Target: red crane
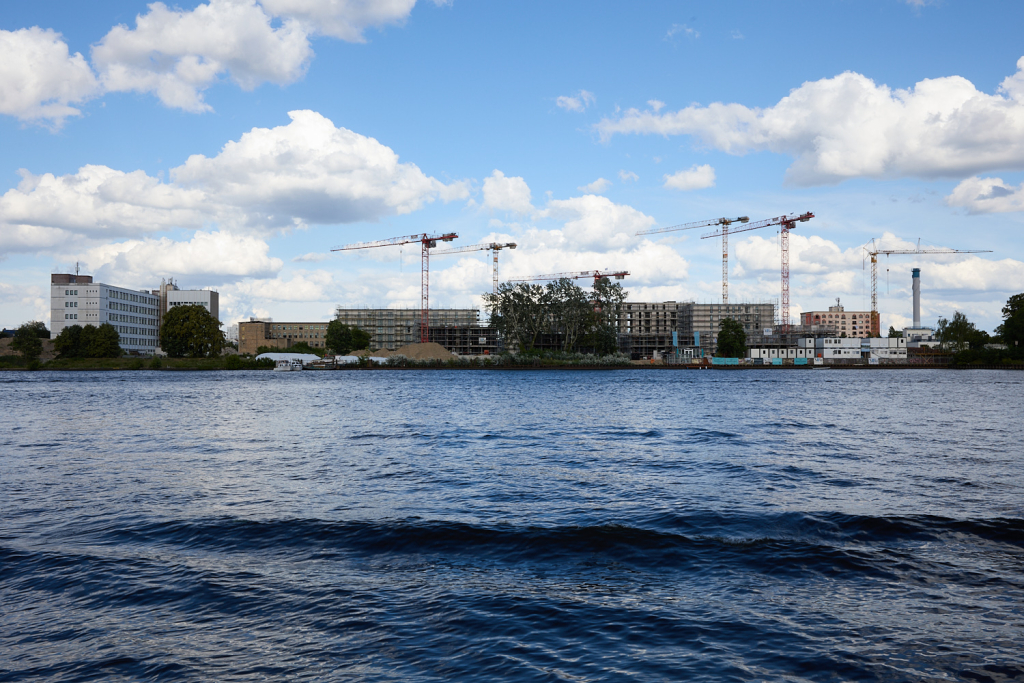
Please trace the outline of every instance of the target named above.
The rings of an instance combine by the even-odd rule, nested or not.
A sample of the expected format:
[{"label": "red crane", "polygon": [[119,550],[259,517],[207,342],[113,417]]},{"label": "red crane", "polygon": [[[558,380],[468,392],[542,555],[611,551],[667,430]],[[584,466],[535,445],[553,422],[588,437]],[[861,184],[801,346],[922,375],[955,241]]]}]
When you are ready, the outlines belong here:
[{"label": "red crane", "polygon": [[488,250],[492,251],[493,257],[493,264],[492,287],[493,293],[496,294],[498,286],[498,251],[505,248],[516,249],[517,243],[486,243],[484,244],[470,245],[435,251],[435,256],[483,250]]},{"label": "red crane", "polygon": [[335,248],[330,251],[342,251],[400,245],[419,242],[422,248],[421,265],[421,343],[428,343],[429,310],[429,249],[436,247],[437,242],[450,242],[459,237],[457,233],[447,233],[430,235],[420,234],[375,241],[350,244]]},{"label": "red crane", "polygon": [[[790,302],[789,281],[789,231],[794,228],[797,222],[806,222],[815,216],[810,211],[800,215],[791,214],[750,223],[734,232],[743,232],[773,226],[780,226],[781,236],[781,286],[782,290],[780,320],[783,334],[789,331],[789,306]],[[721,229],[702,235],[702,239],[714,237],[724,234],[723,231],[729,228],[724,225]]]},{"label": "red crane", "polygon": [[629,275],[628,271],[594,271],[585,271],[558,273],[552,274],[531,276],[523,278],[513,279],[507,280],[510,282],[523,282],[532,281],[555,280],[564,278],[571,279],[578,279],[591,277],[596,281],[603,278],[612,278],[620,280]]},{"label": "red crane", "polygon": [[723,262],[722,270],[723,304],[728,304],[728,241],[729,227],[733,222],[747,223],[750,219],[745,216],[735,218],[719,218],[693,222],[668,227],[637,231],[637,236],[693,229],[715,225],[721,226]]}]

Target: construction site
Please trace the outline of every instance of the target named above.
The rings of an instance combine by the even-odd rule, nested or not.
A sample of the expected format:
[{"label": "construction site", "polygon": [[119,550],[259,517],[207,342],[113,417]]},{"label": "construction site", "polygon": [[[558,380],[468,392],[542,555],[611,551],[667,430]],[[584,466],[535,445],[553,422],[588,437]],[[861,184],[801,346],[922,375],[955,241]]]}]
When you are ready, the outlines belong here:
[{"label": "construction site", "polygon": [[[839,299],[825,311],[803,311],[795,324],[790,316],[789,233],[815,217],[811,211],[754,221],[745,216],[705,220],[636,232],[638,236],[710,228],[700,239],[720,239],[722,256],[722,296],[720,302],[673,301],[651,302],[622,301],[611,317],[617,351],[637,361],[657,361],[670,364],[691,363],[717,355],[722,321],[730,318],[741,326],[746,338],[745,362],[776,364],[808,362],[835,361],[907,362],[908,349],[929,349],[935,344],[931,329],[920,327],[920,269],[914,269],[914,324],[900,344],[881,340],[877,285],[878,256],[978,253],[982,250],[926,248],[881,250],[873,239],[863,250],[871,268],[871,311],[847,311]],[[459,238],[456,232],[434,234],[420,234],[338,246],[331,251],[342,252],[419,243],[421,254],[421,305],[417,308],[377,308],[337,307],[334,318],[370,334],[370,351],[390,351],[416,343],[433,343],[458,356],[478,357],[519,350],[502,338],[497,327],[484,322],[478,309],[442,309],[429,307],[430,258],[479,251],[489,252],[492,268],[492,295],[499,293],[499,252],[517,248],[517,243],[489,243],[452,247],[443,246]],[[729,301],[729,237],[734,234],[766,228],[778,229],[780,253],[780,286],[778,299],[744,302]],[[246,329],[247,346],[258,344],[283,348],[307,338],[319,342],[319,330],[311,331],[312,324],[271,323],[253,320],[240,325],[263,325]],[[541,274],[505,281],[512,284],[578,280],[606,281],[627,279],[629,271],[608,269]],[[557,331],[536,335],[535,350],[562,348]]]}]

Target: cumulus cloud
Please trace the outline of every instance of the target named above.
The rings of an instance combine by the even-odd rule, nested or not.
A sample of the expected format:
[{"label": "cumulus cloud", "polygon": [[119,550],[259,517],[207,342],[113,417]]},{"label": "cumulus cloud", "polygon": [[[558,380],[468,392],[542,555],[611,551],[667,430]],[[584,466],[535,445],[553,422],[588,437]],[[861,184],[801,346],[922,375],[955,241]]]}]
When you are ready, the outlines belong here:
[{"label": "cumulus cloud", "polygon": [[224,231],[211,232],[197,231],[189,241],[176,241],[169,238],[134,240],[103,245],[89,250],[83,260],[99,280],[133,283],[146,285],[161,277],[185,277],[211,284],[215,284],[246,277],[266,277],[275,275],[283,266],[281,259],[268,256],[269,246],[265,241],[252,236],[232,234]]},{"label": "cumulus cloud", "polygon": [[635,182],[639,180],[639,176],[635,172],[623,170],[620,170],[618,174],[622,182]]},{"label": "cumulus cloud", "polygon": [[[368,28],[402,23],[411,12],[416,0],[261,0],[261,4],[272,14],[291,18],[298,21],[309,33],[318,33],[351,42],[365,42],[364,30]],[[435,0],[435,4],[442,4]]]},{"label": "cumulus cloud", "polygon": [[152,92],[166,105],[194,112],[210,110],[200,93],[222,76],[227,76],[245,90],[250,90],[263,82],[287,84],[300,78],[313,54],[306,34],[296,20],[285,19],[279,27],[272,26],[272,19],[255,0],[212,0],[190,11],[169,9],[161,2],[150,4],[148,13],[137,15],[134,30],[122,25],[115,27],[93,48],[92,57],[105,90]]},{"label": "cumulus cloud", "polygon": [[664,176],[664,187],[678,190],[687,191],[714,187],[716,178],[714,169],[709,164],[699,165],[694,164],[690,169],[678,171],[674,174]]},{"label": "cumulus cloud", "polygon": [[70,104],[82,102],[96,94],[98,85],[94,74],[80,53],[71,54],[60,34],[48,29],[34,27],[13,31],[0,30],[0,112],[27,121],[49,120],[57,127],[67,116],[78,116],[81,112]]},{"label": "cumulus cloud", "polygon": [[606,179],[602,178],[598,178],[598,179],[586,185],[578,187],[577,189],[588,194],[598,194],[602,193],[610,187],[612,183]]},{"label": "cumulus cloud", "polygon": [[46,247],[74,235],[92,239],[132,236],[175,228],[196,229],[213,224],[232,231],[262,233],[311,224],[353,223],[413,212],[434,199],[464,198],[468,193],[464,183],[445,184],[423,173],[415,164],[400,162],[397,153],[378,141],[341,128],[314,111],[290,111],[291,124],[270,128],[255,128],[225,146],[215,158],[196,154],[170,172],[171,182],[164,182],[139,171],[128,173],[103,166],[84,166],[76,173],[63,176],[23,174],[23,181],[0,198],[0,244],[10,249],[29,250]]},{"label": "cumulus cloud", "polygon": [[581,112],[585,111],[587,107],[596,101],[595,95],[585,90],[581,90],[577,93],[569,96],[559,96],[556,100],[556,105],[561,108],[567,111]]},{"label": "cumulus cloud", "polygon": [[575,247],[595,251],[604,251],[624,248],[639,243],[635,233],[655,225],[655,220],[630,206],[616,204],[605,197],[594,195],[586,195],[564,200],[551,200],[543,211],[537,212],[539,216],[564,221],[560,235]]},{"label": "cumulus cloud", "polygon": [[491,210],[506,211],[523,215],[531,213],[533,209],[531,201],[531,192],[523,177],[507,177],[499,170],[495,169],[490,177],[485,179],[483,185],[483,207]]},{"label": "cumulus cloud", "polygon": [[616,118],[606,118],[595,126],[605,142],[616,134],[692,135],[708,147],[734,154],[765,150],[791,155],[795,161],[786,174],[789,181],[806,185],[833,183],[856,177],[959,177],[988,170],[1024,168],[1024,58],[1020,58],[1016,73],[1003,81],[997,94],[991,95],[978,91],[970,81],[958,76],[922,80],[906,91],[877,84],[863,75],[851,72],[801,85],[771,108],[752,108],[739,104],[692,105],[677,111],[628,110]]},{"label": "cumulus cloud", "polygon": [[150,4],[146,13],[137,15],[134,28],[124,25],[114,26],[92,49],[90,66],[81,54],[71,55],[60,34],[35,27],[13,31],[0,31],[0,112],[30,121],[48,120],[58,127],[65,117],[81,113],[72,105],[106,92],[136,91],[155,94],[164,105],[192,112],[210,111],[211,107],[204,101],[203,91],[225,78],[249,91],[263,83],[289,84],[303,77],[314,55],[308,37],[317,33],[352,42],[365,42],[365,29],[404,22],[416,0],[211,0],[190,10],[170,8],[161,1]]},{"label": "cumulus cloud", "polygon": [[982,178],[975,176],[961,181],[946,199],[946,203],[950,206],[965,207],[971,214],[992,213],[1000,213],[1024,211],[1024,184],[1018,186],[1008,185],[1003,182],[1001,178]]}]

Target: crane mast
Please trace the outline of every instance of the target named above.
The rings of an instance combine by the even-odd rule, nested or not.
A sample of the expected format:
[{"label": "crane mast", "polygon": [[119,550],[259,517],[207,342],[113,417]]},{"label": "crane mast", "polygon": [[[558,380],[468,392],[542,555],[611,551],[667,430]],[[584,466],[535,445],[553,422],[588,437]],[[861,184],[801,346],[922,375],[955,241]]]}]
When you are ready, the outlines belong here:
[{"label": "crane mast", "polygon": [[[797,222],[805,222],[815,217],[813,213],[807,212],[799,215],[793,214],[776,217],[750,223],[732,232],[743,232],[773,226],[780,226],[781,258],[781,302],[780,321],[783,335],[789,331],[789,311],[790,299],[789,276],[789,231],[794,229]],[[724,225],[718,230],[702,235],[702,239],[722,236],[725,241],[728,231],[728,226]]]},{"label": "crane mast", "polygon": [[920,254],[925,255],[946,254],[991,253],[991,250],[969,250],[938,248],[922,249],[918,247],[914,249],[894,249],[886,250],[876,248],[875,239],[872,239],[870,247],[866,244],[864,248],[870,258],[871,268],[871,335],[875,337],[880,336],[880,323],[877,298],[877,255],[915,255]]},{"label": "crane mast", "polygon": [[469,252],[473,251],[490,250],[493,256],[492,292],[496,294],[499,282],[498,275],[498,252],[505,248],[514,249],[518,248],[516,243],[485,243],[435,251],[434,256]]},{"label": "crane mast", "polygon": [[745,216],[734,218],[723,218],[710,219],[661,228],[656,228],[636,232],[637,236],[693,229],[717,225],[721,226],[722,248],[723,258],[722,271],[723,303],[728,304],[728,235],[729,227],[733,222],[747,223],[750,219]]},{"label": "crane mast", "polygon": [[428,339],[429,317],[429,249],[436,247],[437,242],[450,242],[459,237],[456,232],[430,235],[422,234],[390,238],[382,240],[350,244],[334,248],[330,251],[342,251],[400,245],[417,242],[421,243],[421,317],[420,330],[422,343],[426,343]]}]

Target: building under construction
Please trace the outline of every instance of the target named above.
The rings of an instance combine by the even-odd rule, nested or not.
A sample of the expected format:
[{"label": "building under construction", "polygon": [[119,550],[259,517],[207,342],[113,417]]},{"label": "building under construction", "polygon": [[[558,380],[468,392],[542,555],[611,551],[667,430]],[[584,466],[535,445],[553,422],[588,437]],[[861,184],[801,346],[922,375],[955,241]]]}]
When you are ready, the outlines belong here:
[{"label": "building under construction", "polygon": [[774,329],[776,306],[773,302],[713,304],[669,301],[665,302],[628,302],[623,304],[617,318],[617,327],[619,350],[635,359],[646,359],[662,357],[696,357],[712,355],[717,345],[720,323],[724,318],[734,318],[742,324],[749,340]]},{"label": "building under construction", "polygon": [[[496,329],[480,326],[480,311],[476,309],[429,309],[428,341],[437,343],[453,353],[460,355],[480,355],[497,353],[499,348]],[[421,341],[420,332],[421,310],[411,308],[399,309],[339,308],[335,312],[335,318],[344,324],[360,328],[371,336],[370,350],[393,349]]]}]

